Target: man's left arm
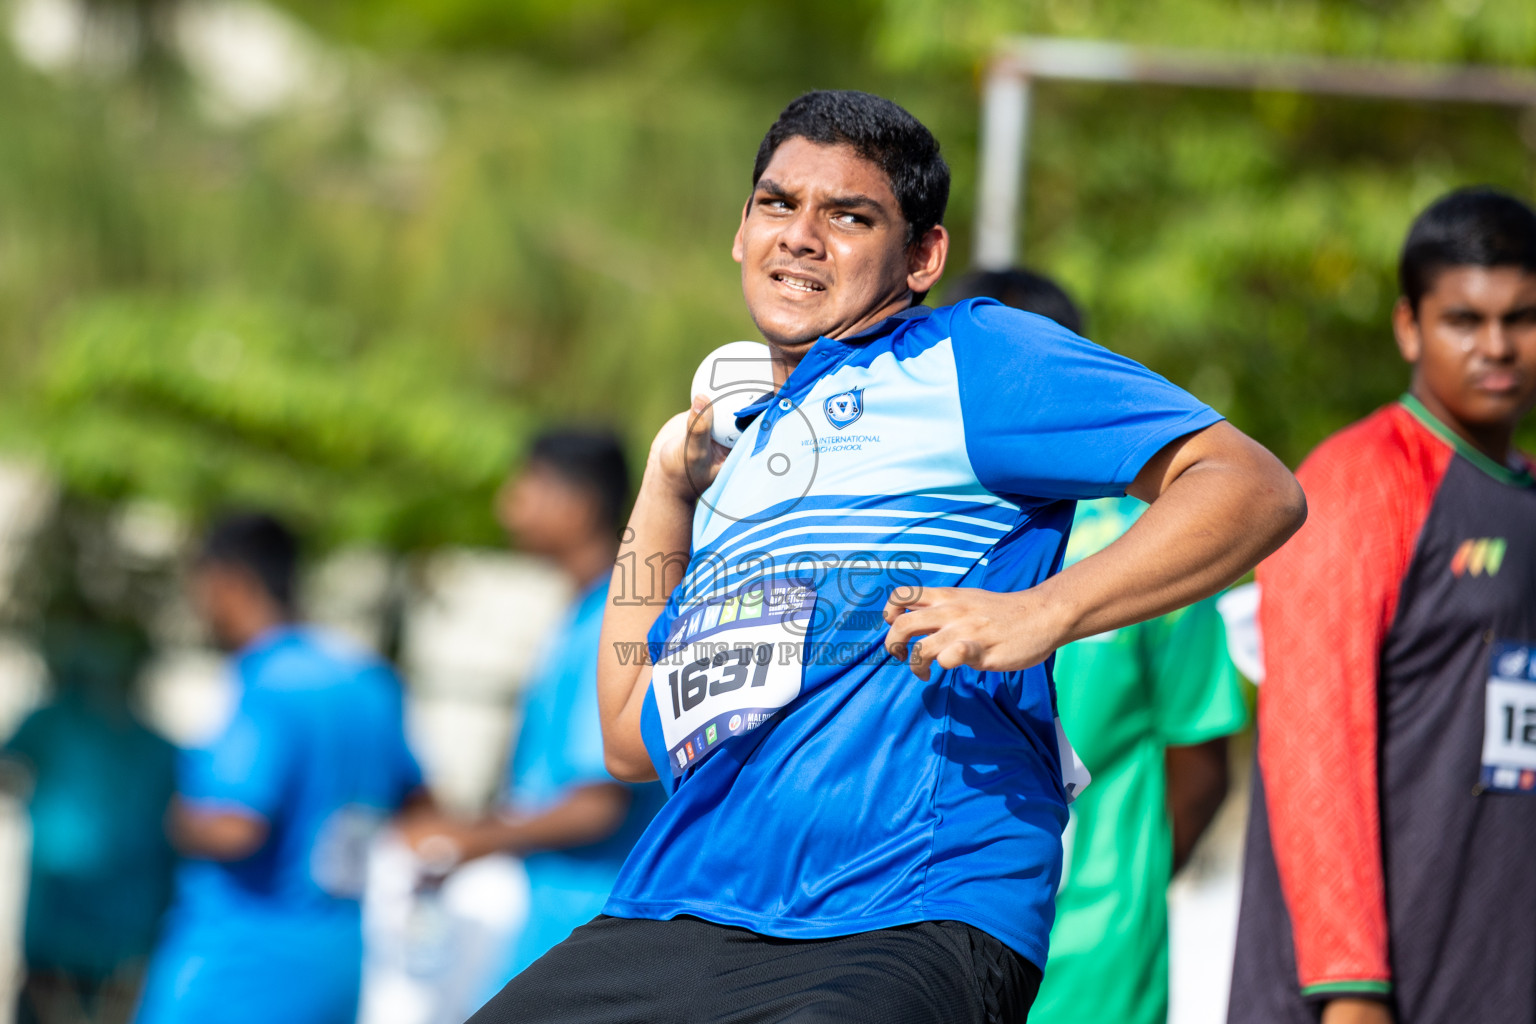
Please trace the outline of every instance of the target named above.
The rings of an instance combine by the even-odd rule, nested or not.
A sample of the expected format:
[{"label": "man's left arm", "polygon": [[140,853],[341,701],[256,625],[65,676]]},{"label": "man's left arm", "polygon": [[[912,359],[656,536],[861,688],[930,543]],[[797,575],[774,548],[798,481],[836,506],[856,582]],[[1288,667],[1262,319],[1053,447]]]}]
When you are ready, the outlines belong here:
[{"label": "man's left arm", "polygon": [[1305,519],[1305,497],[1294,477],[1271,453],[1223,420],[1168,443],[1139,469],[1126,491],[1151,506],[1119,540],[1027,591],[998,593],[966,588],[936,588],[889,601],[884,614],[892,626],[885,645],[894,656],[909,660],[916,675],[927,680],[934,662],[944,669],[964,665],[987,671],[1010,671],[1034,666],[1068,642],[1142,621],[1205,598],[1239,578],[1292,535]]}]

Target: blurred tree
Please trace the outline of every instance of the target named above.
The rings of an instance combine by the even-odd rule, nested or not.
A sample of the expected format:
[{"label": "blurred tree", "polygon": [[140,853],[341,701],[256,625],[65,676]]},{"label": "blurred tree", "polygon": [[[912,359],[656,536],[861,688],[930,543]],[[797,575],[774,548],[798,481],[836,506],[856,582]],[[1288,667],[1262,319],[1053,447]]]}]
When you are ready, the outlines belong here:
[{"label": "blurred tree", "polygon": [[[529,429],[544,420],[598,417],[622,428],[639,456],[660,420],[680,406],[696,359],[723,340],[752,336],[728,251],[758,137],[785,101],[805,88],[852,85],[893,96],[936,129],[957,175],[950,215],[958,271],[969,250],[979,66],[999,37],[1021,32],[1265,52],[1536,65],[1536,6],[1522,0],[1038,0],[855,0],[849,4],[474,0],[284,1],[328,42],[342,84],[284,112],[244,121],[209,119],[194,76],[175,89],[43,77],[0,53],[0,101],[7,113],[0,179],[0,442],[41,452],[75,490],[101,496],[152,495],[194,511],[227,501],[274,503],[331,538],[373,539],[398,548],[492,539],[489,495]],[[1532,195],[1536,115],[1484,108],[1331,101],[1280,95],[1047,83],[1038,88],[1024,255],[1082,296],[1097,339],[1143,360],[1198,393],[1293,462],[1325,434],[1399,392],[1405,380],[1387,329],[1396,250],[1412,214],[1443,188],[1481,180]]]}]

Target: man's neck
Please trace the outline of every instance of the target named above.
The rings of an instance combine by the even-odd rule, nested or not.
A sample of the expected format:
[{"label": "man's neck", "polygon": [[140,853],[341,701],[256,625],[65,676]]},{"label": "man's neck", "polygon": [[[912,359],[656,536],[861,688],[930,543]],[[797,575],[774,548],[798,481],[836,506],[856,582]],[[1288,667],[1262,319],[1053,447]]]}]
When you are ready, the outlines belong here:
[{"label": "man's neck", "polygon": [[275,630],[291,624],[291,618],[275,608],[254,609],[234,617],[232,621],[226,624],[223,632],[227,639],[228,649],[235,651],[244,651]]},{"label": "man's neck", "polygon": [[1468,424],[1457,419],[1428,389],[1416,382],[1409,391],[1437,420],[1468,444],[1500,465],[1511,466],[1511,453],[1514,429],[1513,425],[1499,425],[1491,426]]},{"label": "man's neck", "polygon": [[899,296],[891,298],[851,324],[796,343],[789,350],[770,340],[768,344],[772,352],[774,383],[780,388],[793,372],[799,363],[822,336],[836,340],[853,336],[915,305],[914,296],[910,290],[906,290]]},{"label": "man's neck", "polygon": [[561,570],[575,582],[578,591],[584,591],[600,580],[609,578],[613,572],[618,549],[617,544],[608,536],[601,536],[562,552],[555,556],[555,561]]}]

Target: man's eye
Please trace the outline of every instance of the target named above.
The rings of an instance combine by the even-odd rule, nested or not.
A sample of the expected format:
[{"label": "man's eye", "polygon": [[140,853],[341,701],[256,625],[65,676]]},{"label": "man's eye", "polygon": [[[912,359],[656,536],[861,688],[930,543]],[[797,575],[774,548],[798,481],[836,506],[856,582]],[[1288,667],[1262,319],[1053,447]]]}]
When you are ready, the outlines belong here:
[{"label": "man's eye", "polygon": [[848,225],[861,225],[867,223],[865,219],[855,214],[847,213],[835,215],[834,219],[836,222]]}]

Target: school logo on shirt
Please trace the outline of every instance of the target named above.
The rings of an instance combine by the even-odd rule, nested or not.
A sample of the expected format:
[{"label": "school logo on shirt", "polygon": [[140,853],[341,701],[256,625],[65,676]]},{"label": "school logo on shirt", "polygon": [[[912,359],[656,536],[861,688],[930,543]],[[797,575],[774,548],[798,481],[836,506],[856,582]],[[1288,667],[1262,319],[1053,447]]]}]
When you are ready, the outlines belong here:
[{"label": "school logo on shirt", "polygon": [[831,396],[825,403],[825,414],[830,424],[840,430],[850,425],[861,417],[864,408],[862,394],[864,389],[861,388]]},{"label": "school logo on shirt", "polygon": [[1451,561],[1450,568],[1454,576],[1496,576],[1501,568],[1507,548],[1507,540],[1503,538],[1476,538],[1463,541],[1458,547]]}]

